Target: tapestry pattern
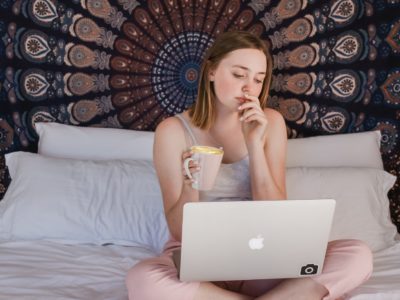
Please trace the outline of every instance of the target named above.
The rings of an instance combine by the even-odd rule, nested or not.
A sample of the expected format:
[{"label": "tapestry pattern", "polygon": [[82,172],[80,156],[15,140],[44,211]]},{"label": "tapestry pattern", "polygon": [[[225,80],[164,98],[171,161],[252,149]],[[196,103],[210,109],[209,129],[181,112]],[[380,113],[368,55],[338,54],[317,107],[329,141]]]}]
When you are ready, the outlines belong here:
[{"label": "tapestry pattern", "polygon": [[[1,0],[0,5],[0,154],[21,150],[37,151],[37,136],[34,129],[35,122],[50,121],[81,126],[110,127],[152,131],[165,118],[181,112],[193,104],[196,99],[198,73],[204,52],[221,32],[232,30],[247,30],[266,40],[271,45],[274,63],[274,74],[268,105],[282,113],[286,121],[289,138],[368,131],[379,129],[382,133],[382,153],[385,169],[400,178],[399,146],[400,110],[400,0],[280,0],[149,0]],[[400,227],[400,189],[399,179],[390,193],[392,220]],[[0,198],[4,193],[9,181],[2,157],[0,163]]]}]

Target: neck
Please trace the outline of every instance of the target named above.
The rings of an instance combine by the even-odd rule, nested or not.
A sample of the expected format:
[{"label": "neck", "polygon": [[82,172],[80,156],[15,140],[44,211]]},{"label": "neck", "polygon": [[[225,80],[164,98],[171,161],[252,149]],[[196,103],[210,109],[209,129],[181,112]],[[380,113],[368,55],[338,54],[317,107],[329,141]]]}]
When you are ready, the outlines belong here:
[{"label": "neck", "polygon": [[230,110],[217,108],[215,121],[211,129],[218,129],[216,130],[222,129],[222,131],[233,128],[238,127],[240,127],[239,114],[239,112]]},{"label": "neck", "polygon": [[215,121],[213,125],[209,130],[208,132],[214,139],[219,140],[231,132],[241,132],[241,126],[239,119],[238,112],[234,112],[225,110],[217,110]]}]

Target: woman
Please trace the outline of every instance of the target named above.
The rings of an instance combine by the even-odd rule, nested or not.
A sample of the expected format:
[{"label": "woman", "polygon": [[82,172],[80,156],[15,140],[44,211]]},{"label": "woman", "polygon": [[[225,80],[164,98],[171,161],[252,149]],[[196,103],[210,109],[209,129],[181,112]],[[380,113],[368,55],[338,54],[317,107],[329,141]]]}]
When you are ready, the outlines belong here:
[{"label": "woman", "polygon": [[[200,73],[199,91],[196,103],[188,110],[179,115],[167,119],[160,123],[155,133],[154,160],[162,192],[165,213],[171,236],[161,256],[143,261],[136,265],[130,271],[126,281],[130,300],[140,300],[161,299],[165,300],[242,299],[257,299],[261,300],[274,299],[336,299],[356,287],[369,278],[372,270],[372,256],[367,246],[360,241],[352,240],[333,241],[329,243],[322,275],[307,278],[276,280],[260,280],[225,282],[182,282],[178,279],[177,271],[172,258],[173,251],[180,248],[183,205],[188,202],[207,201],[215,201],[221,198],[235,200],[286,199],[285,172],[285,160],[287,140],[285,123],[281,115],[276,111],[265,107],[272,75],[272,61],[269,50],[262,40],[246,32],[228,32],[220,35],[206,55]],[[183,161],[193,154],[187,149],[194,144],[223,147],[224,151],[223,161],[213,191],[201,192],[191,187],[192,180],[187,177],[183,169]],[[200,171],[198,164],[193,161],[189,164],[191,173]]]}]

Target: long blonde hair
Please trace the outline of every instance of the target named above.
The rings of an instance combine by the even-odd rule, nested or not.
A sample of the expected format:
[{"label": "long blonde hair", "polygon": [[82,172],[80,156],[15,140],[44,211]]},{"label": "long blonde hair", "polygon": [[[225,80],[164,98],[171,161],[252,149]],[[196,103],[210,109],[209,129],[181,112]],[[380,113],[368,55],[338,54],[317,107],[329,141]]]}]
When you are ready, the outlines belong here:
[{"label": "long blonde hair", "polygon": [[232,51],[240,49],[255,49],[260,50],[265,54],[267,61],[267,66],[265,79],[259,99],[262,109],[266,106],[272,75],[272,66],[273,64],[267,43],[251,33],[244,31],[233,31],[229,32],[226,32],[219,35],[213,45],[207,51],[201,67],[198,88],[198,93],[196,102],[189,108],[189,115],[193,124],[202,129],[209,129],[212,125],[215,119],[215,98],[216,98],[213,85],[209,79],[209,75],[210,71],[215,69],[221,61],[223,59]]}]

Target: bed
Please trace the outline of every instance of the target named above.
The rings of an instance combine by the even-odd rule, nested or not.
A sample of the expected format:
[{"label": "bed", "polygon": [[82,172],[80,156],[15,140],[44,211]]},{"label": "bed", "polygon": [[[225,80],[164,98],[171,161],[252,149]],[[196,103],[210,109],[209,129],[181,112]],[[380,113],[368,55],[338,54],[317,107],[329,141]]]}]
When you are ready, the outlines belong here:
[{"label": "bed", "polygon": [[[128,299],[124,280],[128,269],[142,259],[157,255],[168,237],[168,232],[162,209],[161,195],[151,158],[154,133],[129,130],[69,126],[55,123],[37,123],[36,128],[39,138],[38,153],[17,152],[6,154],[6,160],[12,180],[0,207],[0,299]],[[330,239],[357,238],[365,241],[374,252],[374,273],[368,281],[344,298],[354,300],[389,300],[400,299],[400,240],[396,228],[390,221],[387,193],[395,183],[395,177],[384,171],[379,149],[381,137],[379,131],[327,136],[290,140],[288,147],[287,174],[288,199],[315,198],[336,198],[337,205]]]},{"label": "bed", "polygon": [[[127,293],[124,283],[124,278],[129,267],[142,259],[155,255],[155,253],[143,247],[129,247],[110,245],[106,246],[78,245],[73,246],[43,241],[22,241],[18,242],[5,242],[0,245],[0,264],[2,272],[0,274],[0,299],[105,299],[127,300]],[[374,273],[370,280],[350,294],[346,299],[363,300],[398,300],[400,293],[400,243],[375,254]]]}]

